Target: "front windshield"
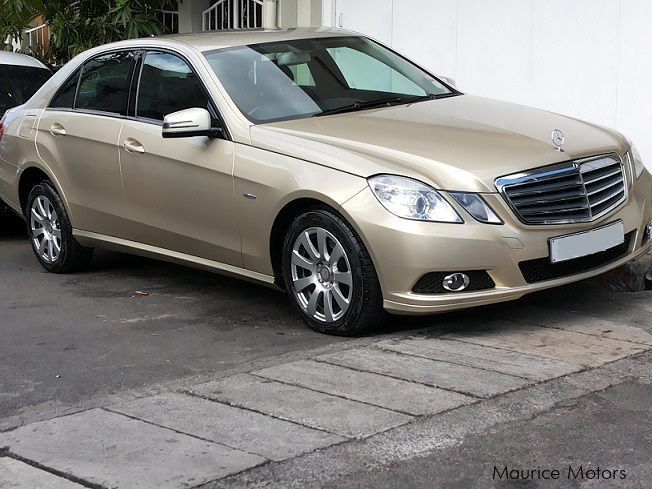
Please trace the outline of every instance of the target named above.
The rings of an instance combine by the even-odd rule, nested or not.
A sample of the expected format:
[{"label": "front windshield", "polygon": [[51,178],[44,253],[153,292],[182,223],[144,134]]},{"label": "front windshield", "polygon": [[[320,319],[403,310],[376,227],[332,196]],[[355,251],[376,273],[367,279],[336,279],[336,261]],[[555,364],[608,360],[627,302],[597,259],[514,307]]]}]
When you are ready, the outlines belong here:
[{"label": "front windshield", "polygon": [[453,91],[423,70],[375,42],[363,37],[335,37],[286,41],[222,49],[205,53],[208,62],[237,106],[252,122],[261,123],[323,115],[385,105],[406,103],[454,95]]}]

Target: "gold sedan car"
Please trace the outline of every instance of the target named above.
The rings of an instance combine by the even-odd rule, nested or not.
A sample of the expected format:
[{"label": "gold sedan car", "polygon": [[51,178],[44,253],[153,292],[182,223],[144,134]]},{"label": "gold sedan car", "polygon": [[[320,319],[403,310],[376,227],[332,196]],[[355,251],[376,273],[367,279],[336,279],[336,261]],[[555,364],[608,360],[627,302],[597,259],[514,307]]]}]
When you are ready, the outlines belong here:
[{"label": "gold sedan car", "polygon": [[632,144],[615,131],[544,111],[462,94],[446,82],[373,40],[341,30],[299,29],[269,32],[212,33],[127,41],[92,49],[69,62],[28,103],[8,112],[0,125],[0,197],[27,220],[31,244],[40,263],[52,273],[74,272],[88,263],[94,247],[111,248],[197,266],[286,289],[302,318],[315,330],[331,334],[356,335],[378,326],[385,313],[426,314],[515,299],[528,293],[598,275],[648,251],[652,245],[652,179]]}]

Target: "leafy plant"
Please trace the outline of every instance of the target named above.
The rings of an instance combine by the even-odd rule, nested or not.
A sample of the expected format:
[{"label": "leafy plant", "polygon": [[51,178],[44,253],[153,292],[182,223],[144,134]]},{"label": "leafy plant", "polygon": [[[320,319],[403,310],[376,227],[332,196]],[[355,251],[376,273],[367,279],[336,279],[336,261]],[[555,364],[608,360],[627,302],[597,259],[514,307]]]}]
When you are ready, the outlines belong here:
[{"label": "leafy plant", "polygon": [[[4,3],[0,9],[0,21],[5,28],[6,34],[2,39],[9,36],[15,39],[19,38],[21,30],[38,14],[49,24],[51,36],[46,57],[51,64],[62,64],[81,52],[95,46],[120,40],[159,35],[165,32],[162,17],[156,13],[161,10],[170,8],[171,0],[81,0],[77,2],[58,0],[0,0]],[[3,15],[8,15],[6,24]],[[10,12],[13,18],[9,17]]]},{"label": "leafy plant", "polygon": [[3,50],[6,48],[7,41],[19,41],[23,31],[37,14],[37,10],[34,7],[32,2],[21,0],[0,0],[0,45]]}]

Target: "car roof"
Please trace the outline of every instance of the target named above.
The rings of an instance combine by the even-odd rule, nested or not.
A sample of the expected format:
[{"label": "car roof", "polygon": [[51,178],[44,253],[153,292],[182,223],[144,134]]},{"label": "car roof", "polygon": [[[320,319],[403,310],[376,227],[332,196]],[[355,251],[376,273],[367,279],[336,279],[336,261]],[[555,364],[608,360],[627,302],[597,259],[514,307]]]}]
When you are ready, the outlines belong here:
[{"label": "car roof", "polygon": [[4,51],[0,51],[0,65],[5,65],[22,66],[39,68],[48,69],[45,65],[38,60],[30,56],[18,53],[8,52]]},{"label": "car roof", "polygon": [[164,36],[158,39],[181,42],[191,46],[200,51],[207,51],[238,46],[312,38],[320,38],[342,36],[356,36],[360,34],[351,31],[329,28],[318,28],[267,29],[245,29],[216,31],[188,34],[176,34]]}]

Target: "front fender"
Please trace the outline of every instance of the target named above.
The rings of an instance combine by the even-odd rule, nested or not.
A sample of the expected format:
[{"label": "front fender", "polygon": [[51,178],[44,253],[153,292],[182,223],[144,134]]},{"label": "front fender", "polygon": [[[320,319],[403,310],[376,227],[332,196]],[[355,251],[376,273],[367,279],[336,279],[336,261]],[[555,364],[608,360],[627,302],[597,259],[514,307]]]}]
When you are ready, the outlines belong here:
[{"label": "front fender", "polygon": [[292,202],[302,199],[317,201],[336,209],[368,185],[364,178],[288,156],[244,145],[236,145],[234,172],[234,195],[241,236],[243,257],[245,268],[272,276],[273,270],[270,254],[270,239],[274,223],[281,210]]}]

